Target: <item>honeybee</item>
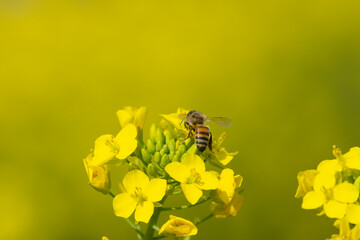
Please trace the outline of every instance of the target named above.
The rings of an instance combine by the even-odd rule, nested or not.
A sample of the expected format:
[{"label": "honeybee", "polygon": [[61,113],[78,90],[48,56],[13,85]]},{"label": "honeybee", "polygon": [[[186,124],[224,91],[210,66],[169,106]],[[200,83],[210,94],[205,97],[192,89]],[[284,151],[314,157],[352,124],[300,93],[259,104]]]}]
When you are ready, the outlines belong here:
[{"label": "honeybee", "polygon": [[195,131],[195,141],[197,149],[201,152],[204,152],[207,146],[212,152],[212,141],[213,141],[209,126],[203,125],[208,121],[212,121],[223,127],[229,127],[232,123],[230,119],[223,117],[206,117],[206,115],[197,111],[193,110],[186,113],[188,114],[183,114],[182,122],[186,128],[190,131],[187,136],[183,141],[183,142],[191,136],[193,131]]}]

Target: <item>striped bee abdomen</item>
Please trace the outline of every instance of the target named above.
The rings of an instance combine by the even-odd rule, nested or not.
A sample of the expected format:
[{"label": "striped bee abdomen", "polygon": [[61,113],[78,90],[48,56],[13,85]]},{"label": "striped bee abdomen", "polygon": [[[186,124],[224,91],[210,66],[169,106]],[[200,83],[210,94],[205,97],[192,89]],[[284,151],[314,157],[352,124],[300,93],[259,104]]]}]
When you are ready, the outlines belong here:
[{"label": "striped bee abdomen", "polygon": [[206,147],[208,146],[209,140],[210,131],[209,127],[202,125],[197,125],[196,127],[195,142],[198,150],[201,152],[205,151]]}]

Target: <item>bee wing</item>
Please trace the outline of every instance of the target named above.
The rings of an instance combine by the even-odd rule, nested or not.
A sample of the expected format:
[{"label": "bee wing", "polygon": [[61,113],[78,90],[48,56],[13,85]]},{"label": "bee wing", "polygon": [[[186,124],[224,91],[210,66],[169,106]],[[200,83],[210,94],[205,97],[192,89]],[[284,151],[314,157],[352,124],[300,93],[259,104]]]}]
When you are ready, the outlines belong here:
[{"label": "bee wing", "polygon": [[209,117],[205,120],[214,122],[223,127],[228,127],[232,125],[232,121],[230,119],[223,117]]}]

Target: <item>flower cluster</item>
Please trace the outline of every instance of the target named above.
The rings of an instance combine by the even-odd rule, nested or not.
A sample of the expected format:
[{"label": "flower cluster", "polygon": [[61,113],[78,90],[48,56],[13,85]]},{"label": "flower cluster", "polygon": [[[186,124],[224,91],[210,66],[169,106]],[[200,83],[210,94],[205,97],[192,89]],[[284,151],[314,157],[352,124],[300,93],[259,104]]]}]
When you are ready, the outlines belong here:
[{"label": "flower cluster", "polygon": [[[298,173],[298,179],[299,185],[295,195],[298,198],[302,198],[302,209],[320,209],[319,215],[326,215],[327,217],[337,219],[334,225],[340,229],[339,235],[333,235],[331,239],[347,239],[356,240],[360,239],[360,204],[359,197],[360,175],[360,148],[356,147],[351,148],[349,152],[343,155],[339,148],[334,147],[333,152],[335,159],[321,161],[316,169],[303,171]],[[354,227],[351,230],[349,223]]]},{"label": "flower cluster", "polygon": [[[242,198],[239,192],[242,181],[242,177],[229,168],[224,168],[238,152],[229,153],[221,144],[226,140],[224,134],[214,141],[212,151],[208,149],[202,153],[198,151],[193,138],[189,138],[184,141],[188,133],[181,120],[180,115],[189,112],[179,107],[177,113],[163,115],[159,125],[152,124],[149,130],[148,138],[144,139],[143,129],[147,113],[146,108],[125,107],[117,112],[121,128],[117,135],[105,134],[96,139],[94,149],[84,160],[85,169],[89,179],[89,184],[96,190],[104,194],[108,194],[113,197],[113,207],[115,215],[124,218],[137,233],[139,239],[154,239],[154,229],[160,234],[156,238],[162,238],[168,236],[180,237],[196,235],[198,231],[197,225],[212,217],[221,218],[236,216],[242,204]],[[172,215],[168,221],[160,228],[155,225],[161,212],[180,210],[193,207],[211,201],[210,215],[194,222]],[[110,171],[112,167],[126,166],[128,170],[120,184],[120,192],[116,195],[111,191]],[[183,193],[188,203],[180,206],[166,206],[165,201],[167,197],[176,197]],[[221,172],[207,170],[206,163],[222,168]],[[140,228],[140,222],[149,224],[144,234]],[[133,214],[135,221],[130,220]]]}]

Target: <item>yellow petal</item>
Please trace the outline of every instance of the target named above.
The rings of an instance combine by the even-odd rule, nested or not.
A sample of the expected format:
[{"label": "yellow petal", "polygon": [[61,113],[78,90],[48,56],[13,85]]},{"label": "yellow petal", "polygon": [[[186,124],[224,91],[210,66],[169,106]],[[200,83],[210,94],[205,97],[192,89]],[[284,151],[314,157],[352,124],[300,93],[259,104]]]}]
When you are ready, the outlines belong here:
[{"label": "yellow petal", "polygon": [[211,210],[213,214],[216,218],[225,218],[231,216],[236,216],[242,205],[243,199],[243,197],[239,194],[235,192],[235,193],[230,203],[226,204],[220,204],[213,202],[212,201]]},{"label": "yellow petal", "polygon": [[346,166],[349,168],[360,170],[360,148],[358,147],[352,147],[349,152],[343,155],[346,161]]},{"label": "yellow petal", "polygon": [[350,223],[355,224],[360,224],[360,206],[356,204],[349,204],[347,208],[346,214],[346,218]]},{"label": "yellow petal", "polygon": [[237,188],[241,187],[243,181],[243,177],[241,175],[237,175],[234,177],[235,181],[235,188]]},{"label": "yellow petal", "polygon": [[143,202],[138,204],[136,208],[135,215],[135,220],[139,222],[141,222],[148,223],[148,222],[153,214],[154,210],[154,206],[152,202],[150,201],[145,201]]},{"label": "yellow petal", "polygon": [[314,185],[313,187],[315,191],[320,191],[324,189],[330,189],[334,187],[336,182],[335,176],[326,172],[321,172],[317,174],[314,181]]},{"label": "yellow petal", "polygon": [[347,204],[338,202],[339,201],[331,200],[324,204],[324,211],[326,215],[330,218],[340,218],[344,217],[346,212]]},{"label": "yellow petal", "polygon": [[313,190],[313,188],[315,177],[318,173],[318,171],[316,170],[305,170],[307,171],[302,171],[298,173],[297,177],[298,181],[298,187],[295,196],[297,198],[305,196],[306,193]]},{"label": "yellow petal", "polygon": [[205,172],[205,164],[203,160],[197,155],[188,155],[182,159],[181,164],[182,165],[186,167],[191,170],[191,169],[195,169],[196,171],[197,172],[201,174],[201,173]]},{"label": "yellow petal", "polygon": [[141,107],[136,111],[135,116],[134,122],[135,126],[141,129],[143,128],[146,118],[147,112],[147,108],[145,107]]},{"label": "yellow petal", "polygon": [[170,216],[170,220],[167,221],[161,228],[159,232],[159,234],[165,233],[169,234],[173,234],[177,237],[187,236],[196,235],[198,231],[195,225],[191,222],[185,219],[171,215]]},{"label": "yellow petal", "polygon": [[125,189],[129,194],[133,194],[136,190],[136,188],[140,188],[143,190],[147,187],[149,183],[149,179],[147,175],[141,171],[136,169],[135,170],[129,171],[124,177],[122,182]]},{"label": "yellow petal", "polygon": [[318,171],[321,172],[327,173],[333,175],[337,172],[338,172],[342,171],[342,167],[340,161],[336,159],[332,160],[324,160],[321,162],[319,164],[317,168]]},{"label": "yellow petal", "polygon": [[102,240],[110,240],[105,236],[104,237],[103,235]]},{"label": "yellow petal", "polygon": [[149,201],[153,202],[157,202],[161,200],[164,196],[166,191],[167,185],[167,181],[164,179],[155,178],[151,180],[150,181],[148,185],[144,190],[145,197],[146,196],[147,196]]},{"label": "yellow petal", "polygon": [[96,139],[95,143],[94,152],[94,156],[91,162],[91,165],[95,165],[99,166],[104,164],[113,158],[118,152],[118,147],[115,142],[115,138],[111,135],[110,134],[106,134],[101,136]]},{"label": "yellow petal", "polygon": [[189,202],[189,203],[194,204],[197,202],[202,195],[202,190],[195,186],[195,184],[189,184],[181,183],[181,187],[184,194],[186,198]]},{"label": "yellow petal", "polygon": [[124,127],[133,120],[133,116],[132,113],[125,110],[118,110],[117,113],[116,113],[119,120],[120,124],[122,128]]},{"label": "yellow petal", "polygon": [[232,160],[234,156],[238,154],[238,152],[229,153],[224,147],[220,147],[217,149],[215,149],[214,153],[217,159],[221,164],[226,165]]},{"label": "yellow petal", "polygon": [[115,156],[120,159],[124,159],[134,152],[137,146],[136,135],[137,137],[137,132],[136,127],[132,124],[128,124],[120,131],[116,137],[116,141],[119,146],[119,153]]},{"label": "yellow petal", "polygon": [[133,213],[136,207],[137,203],[128,193],[119,193],[113,200],[113,205],[114,211],[116,216],[127,218]]},{"label": "yellow petal", "polygon": [[222,171],[220,177],[218,188],[216,191],[220,199],[226,204],[230,202],[234,194],[235,190],[235,184],[234,173],[232,169],[227,168]]},{"label": "yellow petal", "polygon": [[[219,181],[217,177],[217,173],[213,171],[208,171],[210,172],[204,172],[200,174],[200,179],[201,177],[200,183],[196,183],[197,186],[202,189],[207,190],[212,190],[218,188],[219,184]],[[234,185],[233,186],[234,188]]]},{"label": "yellow petal", "polygon": [[333,190],[334,198],[335,200],[346,203],[351,203],[355,202],[358,198],[359,194],[358,188],[354,185],[350,183],[346,182],[343,182],[343,183],[336,185]]},{"label": "yellow petal", "polygon": [[326,201],[326,197],[323,192],[319,191],[310,191],[304,196],[302,204],[302,208],[305,209],[315,209],[323,205]]},{"label": "yellow petal", "polygon": [[166,164],[165,170],[172,178],[179,182],[184,183],[189,177],[191,173],[187,167],[178,162],[174,162],[167,165]]},{"label": "yellow petal", "polygon": [[186,131],[187,131],[183,125],[184,124],[181,124],[182,119],[179,117],[182,115],[186,115],[189,111],[182,108],[178,108],[177,113],[169,114],[160,114],[160,116],[161,116],[172,124],[175,128],[180,129]]}]

